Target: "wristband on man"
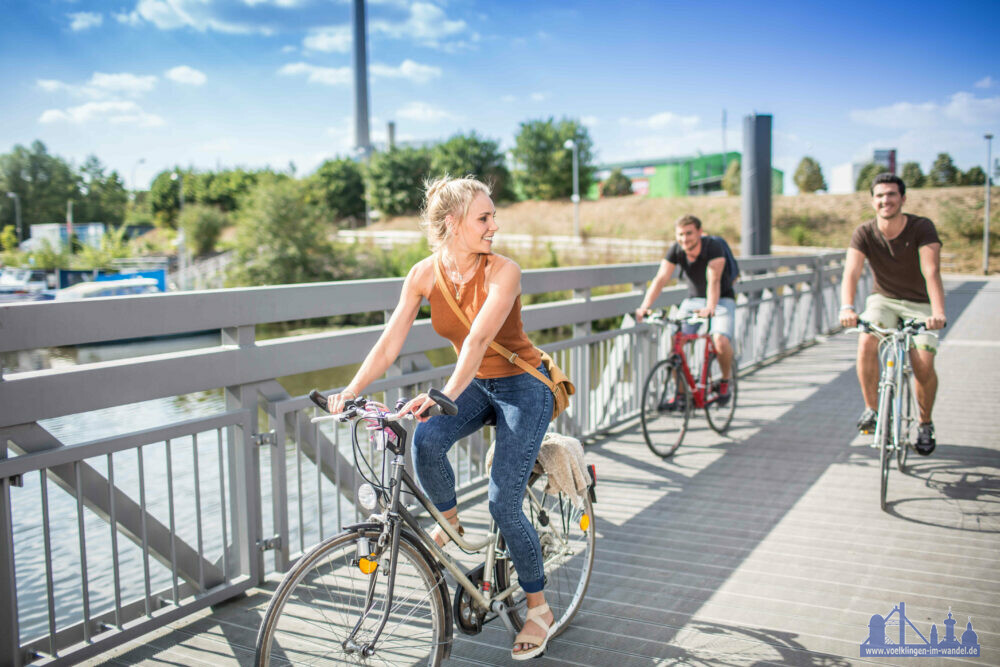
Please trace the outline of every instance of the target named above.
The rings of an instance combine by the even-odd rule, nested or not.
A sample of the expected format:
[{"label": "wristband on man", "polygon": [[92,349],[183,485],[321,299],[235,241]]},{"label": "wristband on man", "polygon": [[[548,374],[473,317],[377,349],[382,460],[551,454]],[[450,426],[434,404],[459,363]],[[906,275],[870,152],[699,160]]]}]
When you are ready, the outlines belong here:
[{"label": "wristband on man", "polygon": [[857,312],[852,304],[845,304],[840,307],[840,311],[842,312],[848,310],[852,311],[853,312]]}]

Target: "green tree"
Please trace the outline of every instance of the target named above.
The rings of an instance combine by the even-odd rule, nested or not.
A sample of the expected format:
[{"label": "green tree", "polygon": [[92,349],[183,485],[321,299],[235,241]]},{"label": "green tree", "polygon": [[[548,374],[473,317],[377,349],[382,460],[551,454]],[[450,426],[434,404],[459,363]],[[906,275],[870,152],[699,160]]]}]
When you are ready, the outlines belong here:
[{"label": "green tree", "polygon": [[317,208],[307,203],[307,186],[304,182],[272,175],[262,176],[256,188],[247,195],[237,214],[236,257],[230,266],[229,283],[239,286],[253,286],[323,281],[353,277],[357,267],[353,254],[332,244],[326,237],[334,229],[320,220]]},{"label": "green tree", "polygon": [[807,156],[802,158],[795,172],[793,179],[798,188],[800,193],[812,193],[818,190],[827,190],[827,185],[822,174],[820,166],[813,158]]},{"label": "green tree", "polygon": [[922,188],[926,183],[926,177],[923,173],[919,163],[915,162],[908,162],[903,165],[901,178],[902,178],[907,188]]},{"label": "green tree", "polygon": [[335,220],[354,220],[363,219],[365,211],[365,192],[361,166],[355,161],[348,159],[326,160],[309,179],[309,202],[324,206]]},{"label": "green tree", "polygon": [[575,141],[578,149],[580,191],[585,194],[593,180],[595,169],[592,165],[593,157],[592,142],[587,129],[578,120],[566,119],[557,122],[552,118],[545,120],[534,120],[521,123],[515,140],[514,157],[518,167],[514,174],[527,198],[547,200],[570,196],[573,191],[572,150],[565,148],[565,142],[571,139]]},{"label": "green tree", "polygon": [[207,193],[198,201],[219,207],[222,211],[231,212],[238,208],[240,199],[255,186],[261,172],[257,172],[240,169],[228,169],[214,174],[207,186]]},{"label": "green tree", "polygon": [[733,159],[729,163],[724,174],[722,184],[724,190],[730,195],[740,195],[741,191],[741,164],[739,160]]},{"label": "green tree", "polygon": [[105,175],[105,167],[96,156],[91,155],[85,161],[80,170],[81,180],[81,199],[74,208],[74,219],[80,222],[102,222],[114,226],[120,225],[125,219],[128,198],[128,194],[123,181],[116,171]]},{"label": "green tree", "polygon": [[857,178],[855,189],[859,192],[869,192],[873,181],[876,176],[885,171],[884,166],[871,162],[862,167]]},{"label": "green tree", "polygon": [[229,223],[226,214],[217,207],[198,203],[191,205],[186,205],[179,215],[179,225],[184,231],[186,242],[190,251],[197,256],[212,252],[222,230]]},{"label": "green tree", "polygon": [[616,168],[611,171],[608,177],[601,185],[601,197],[611,197],[628,195],[632,194],[632,181],[626,176],[625,176],[620,168]]},{"label": "green tree", "polygon": [[[13,192],[18,195],[25,234],[27,238],[30,225],[36,223],[59,222],[65,219],[68,201],[80,199],[80,178],[66,161],[49,153],[45,145],[36,139],[29,149],[17,144],[11,153],[0,155],[0,192]],[[0,211],[0,227],[16,223],[15,206],[5,204]]]},{"label": "green tree", "polygon": [[473,175],[491,186],[494,201],[508,201],[514,198],[510,183],[511,178],[498,142],[480,137],[474,131],[468,135],[456,134],[446,141],[435,146],[431,153],[431,172],[436,178],[448,174],[454,177]]},{"label": "green tree", "polygon": [[959,180],[961,173],[954,164],[950,155],[946,153],[939,153],[928,175],[928,181],[930,186],[935,187],[951,187],[959,184]]},{"label": "green tree", "polygon": [[124,226],[108,230],[102,237],[100,245],[96,248],[87,244],[82,244],[77,253],[70,258],[69,267],[79,269],[113,269],[113,260],[130,257],[132,254],[125,235],[126,230]]},{"label": "green tree", "polygon": [[181,180],[184,186],[185,203],[189,202],[194,203],[194,184],[189,172],[181,172],[182,177],[174,177],[178,170],[161,171],[153,180],[148,194],[152,213],[157,224],[163,226],[176,227],[176,219],[180,204],[180,196]]},{"label": "green tree", "polygon": [[372,154],[366,173],[370,201],[372,206],[388,216],[414,212],[420,209],[423,199],[423,188],[431,173],[431,155],[429,150],[421,148],[403,148]]},{"label": "green tree", "polygon": [[980,166],[973,166],[961,176],[961,185],[984,185],[986,181],[986,174]]}]

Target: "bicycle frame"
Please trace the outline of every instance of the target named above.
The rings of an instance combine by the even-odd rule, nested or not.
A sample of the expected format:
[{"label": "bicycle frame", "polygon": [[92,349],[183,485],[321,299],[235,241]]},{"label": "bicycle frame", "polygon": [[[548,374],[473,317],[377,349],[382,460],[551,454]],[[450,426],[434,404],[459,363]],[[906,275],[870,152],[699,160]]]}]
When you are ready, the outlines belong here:
[{"label": "bicycle frame", "polygon": [[[680,329],[672,335],[672,354],[675,358],[686,382],[690,388],[695,408],[703,409],[711,402],[706,400],[707,390],[709,379],[709,362],[713,354],[717,354],[711,335],[707,332],[702,334],[686,334]],[[702,361],[700,377],[697,382],[689,366],[684,348],[687,343],[694,342],[701,338],[705,339],[704,357]],[[710,329],[711,318],[708,318],[708,325],[705,329]]]},{"label": "bicycle frame", "polygon": [[908,331],[880,334],[879,349],[879,355],[881,371],[879,385],[879,403],[881,408],[882,397],[886,391],[891,392],[891,424],[880,419],[877,423],[874,442],[878,444],[882,435],[882,428],[890,427],[890,441],[894,450],[906,444],[901,442],[902,407],[903,393],[901,389],[904,382],[908,381],[912,373],[910,365],[909,352],[912,347],[912,334]]},{"label": "bicycle frame", "polygon": [[[434,561],[447,570],[478,605],[497,614],[510,631],[514,633],[514,627],[507,615],[512,608],[501,603],[520,587],[514,582],[501,592],[494,592],[486,576],[493,571],[498,556],[496,547],[498,532],[492,521],[489,534],[480,542],[467,541],[454,530],[450,523],[425,495],[405,467],[405,447],[408,433],[398,422],[379,417],[377,430],[391,430],[396,437],[395,443],[386,438],[385,447],[394,454],[390,466],[390,499],[387,506],[383,503],[383,513],[371,515],[368,522],[344,527],[349,530],[365,526],[381,525],[382,532],[378,539],[378,549],[384,549],[389,542],[389,569],[386,596],[387,600],[380,623],[370,642],[365,646],[353,646],[357,650],[371,654],[387,621],[392,608],[398,548],[403,524],[407,525]],[[404,485],[460,548],[467,552],[487,551],[484,566],[484,585],[482,590],[468,578],[459,565],[420,526],[416,518],[400,501],[400,493]],[[366,608],[344,643],[350,644],[373,606],[374,586],[370,585],[366,598]],[[528,492],[532,503],[539,505],[529,488]],[[378,569],[369,574],[373,585]]]}]

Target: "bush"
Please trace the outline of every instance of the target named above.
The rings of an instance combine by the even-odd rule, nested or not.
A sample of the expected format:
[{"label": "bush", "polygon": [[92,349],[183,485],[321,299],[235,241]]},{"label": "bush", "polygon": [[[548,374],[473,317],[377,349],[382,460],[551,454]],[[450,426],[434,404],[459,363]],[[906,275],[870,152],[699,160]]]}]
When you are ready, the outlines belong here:
[{"label": "bush", "polygon": [[609,175],[607,179],[601,184],[600,193],[602,197],[611,197],[628,195],[632,194],[632,181],[626,176],[625,176],[620,168],[615,168]]},{"label": "bush", "polygon": [[188,250],[196,256],[207,254],[213,251],[222,229],[229,223],[225,214],[219,208],[202,204],[195,204],[184,208],[179,217],[179,224],[185,235]]},{"label": "bush", "polygon": [[823,177],[821,169],[819,165],[813,158],[807,156],[802,158],[795,172],[793,179],[801,193],[811,193],[821,190],[826,190],[827,186]]},{"label": "bush", "polygon": [[370,201],[372,206],[386,215],[398,215],[419,211],[423,201],[424,183],[431,175],[431,158],[430,151],[426,149],[404,148],[373,154],[366,172]]},{"label": "bush", "polygon": [[357,259],[345,246],[332,244],[326,237],[333,227],[322,222],[318,210],[306,202],[307,186],[303,182],[268,174],[261,178],[258,184],[241,203],[237,217],[237,235],[234,249],[236,256],[231,264],[227,282],[235,286],[256,286],[352,279],[357,277]]},{"label": "bush", "polygon": [[921,169],[919,163],[915,162],[908,162],[903,165],[901,177],[908,189],[913,188],[922,188],[926,183],[926,178]]}]

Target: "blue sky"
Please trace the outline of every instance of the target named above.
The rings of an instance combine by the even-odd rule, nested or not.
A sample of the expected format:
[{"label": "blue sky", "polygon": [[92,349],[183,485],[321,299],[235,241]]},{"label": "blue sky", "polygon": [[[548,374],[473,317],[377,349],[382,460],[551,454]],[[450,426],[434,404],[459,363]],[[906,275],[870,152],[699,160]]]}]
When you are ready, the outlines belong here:
[{"label": "blue sky", "polygon": [[[510,148],[521,121],[552,116],[580,118],[589,128],[600,162],[717,152],[722,148],[722,109],[728,116],[727,148],[742,149],[742,117],[755,111],[774,115],[774,164],[786,171],[786,193],[794,166],[807,153],[819,160],[829,183],[836,167],[870,157],[873,147],[898,148],[900,161],[918,160],[926,171],[938,152],[950,152],[961,169],[985,164],[986,130],[1000,135],[1000,57],[997,50],[1000,2],[815,3],[809,2],[593,2],[442,0],[415,2],[373,0],[368,3],[370,103],[373,140],[384,140],[386,121],[395,121],[399,140],[432,140],[474,130]],[[349,154],[353,144],[350,4],[345,0],[0,0],[0,152],[41,138],[52,152],[79,163],[91,153],[143,188],[158,171],[177,165],[206,169],[233,166],[286,168],[293,161],[300,175],[311,172],[324,158]]]}]

